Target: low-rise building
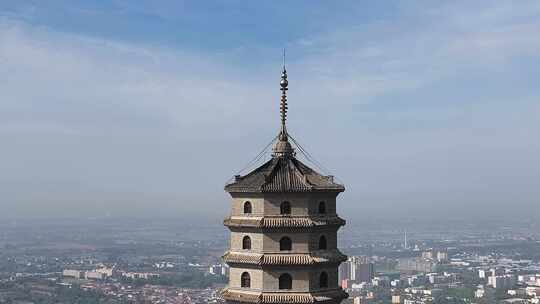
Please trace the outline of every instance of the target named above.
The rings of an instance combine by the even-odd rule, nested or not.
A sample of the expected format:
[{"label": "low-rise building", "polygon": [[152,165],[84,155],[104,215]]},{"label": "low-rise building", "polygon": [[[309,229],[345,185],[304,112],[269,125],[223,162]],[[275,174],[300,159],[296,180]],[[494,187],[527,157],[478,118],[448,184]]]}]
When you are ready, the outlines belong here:
[{"label": "low-rise building", "polygon": [[79,279],[83,279],[85,276],[83,271],[70,269],[65,269],[64,271],[63,269],[62,275],[65,277],[69,277]]},{"label": "low-rise building", "polygon": [[159,274],[154,273],[142,272],[123,272],[122,275],[124,277],[132,279],[148,279],[155,278],[159,277]]},{"label": "low-rise building", "polygon": [[498,276],[492,276],[488,277],[488,285],[494,288],[499,289],[512,288],[516,283],[516,277],[513,275],[502,275]]}]

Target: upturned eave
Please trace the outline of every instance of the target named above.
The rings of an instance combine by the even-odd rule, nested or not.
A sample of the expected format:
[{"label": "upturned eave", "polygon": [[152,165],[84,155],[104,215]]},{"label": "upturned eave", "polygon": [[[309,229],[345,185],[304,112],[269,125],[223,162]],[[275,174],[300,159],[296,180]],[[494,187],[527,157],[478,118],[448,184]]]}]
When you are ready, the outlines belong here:
[{"label": "upturned eave", "polygon": [[336,289],[324,290],[312,292],[296,292],[290,291],[262,292],[255,292],[248,290],[230,288],[226,288],[221,293],[223,298],[228,301],[240,303],[280,304],[284,303],[293,304],[329,303],[338,303],[347,298],[348,294],[340,288]]},{"label": "upturned eave", "polygon": [[228,264],[244,264],[260,266],[279,266],[292,265],[305,266],[325,264],[338,264],[346,261],[347,257],[338,250],[334,250],[314,251],[311,253],[257,253],[237,251],[227,251],[222,258]]},{"label": "upturned eave", "polygon": [[339,227],[345,225],[347,221],[336,215],[334,216],[268,216],[252,218],[253,217],[229,217],[224,220],[224,225],[230,228],[247,228],[270,229],[291,229],[300,228],[331,227]]}]

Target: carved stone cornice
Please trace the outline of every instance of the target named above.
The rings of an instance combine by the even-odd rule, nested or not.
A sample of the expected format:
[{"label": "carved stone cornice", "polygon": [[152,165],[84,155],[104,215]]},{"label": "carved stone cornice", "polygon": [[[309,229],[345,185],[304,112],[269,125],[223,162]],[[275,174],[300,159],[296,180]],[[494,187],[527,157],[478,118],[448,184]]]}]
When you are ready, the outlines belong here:
[{"label": "carved stone cornice", "polygon": [[304,293],[300,292],[254,292],[250,290],[243,290],[227,288],[222,291],[222,295],[224,299],[231,302],[242,303],[280,304],[284,303],[291,304],[300,304],[323,303],[338,303],[349,296],[348,294],[341,289],[342,288],[323,291],[309,292]]},{"label": "carved stone cornice", "polygon": [[277,229],[313,228],[318,227],[339,227],[345,225],[346,221],[338,216],[276,216],[250,217],[229,217],[224,220],[224,225],[230,229],[237,228]]},{"label": "carved stone cornice", "polygon": [[331,250],[329,251],[315,251],[311,253],[265,253],[235,252],[227,251],[223,257],[224,261],[228,264],[245,264],[261,266],[271,265],[275,265],[279,266],[284,265],[305,265],[328,264],[337,264],[346,261],[347,257],[338,250]]}]

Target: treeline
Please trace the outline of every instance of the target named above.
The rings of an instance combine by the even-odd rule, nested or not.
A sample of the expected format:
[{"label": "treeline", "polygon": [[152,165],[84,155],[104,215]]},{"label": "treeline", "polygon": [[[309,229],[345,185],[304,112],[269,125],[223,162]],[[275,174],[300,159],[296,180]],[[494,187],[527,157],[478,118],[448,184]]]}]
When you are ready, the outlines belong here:
[{"label": "treeline", "polygon": [[86,291],[75,286],[71,288],[64,287],[56,288],[52,294],[40,293],[35,291],[31,286],[21,285],[15,285],[11,286],[3,286],[8,287],[2,291],[9,291],[9,297],[3,298],[1,302],[7,304],[25,302],[29,302],[37,304],[115,304],[121,304],[122,302],[115,300],[106,299],[104,295],[94,291]]},{"label": "treeline", "polygon": [[227,277],[224,276],[208,275],[198,271],[191,272],[185,272],[174,274],[166,274],[159,277],[148,279],[137,279],[123,278],[122,281],[126,283],[132,284],[136,286],[141,286],[147,284],[157,285],[170,286],[185,288],[204,288],[211,287],[215,284],[222,284],[227,282]]}]

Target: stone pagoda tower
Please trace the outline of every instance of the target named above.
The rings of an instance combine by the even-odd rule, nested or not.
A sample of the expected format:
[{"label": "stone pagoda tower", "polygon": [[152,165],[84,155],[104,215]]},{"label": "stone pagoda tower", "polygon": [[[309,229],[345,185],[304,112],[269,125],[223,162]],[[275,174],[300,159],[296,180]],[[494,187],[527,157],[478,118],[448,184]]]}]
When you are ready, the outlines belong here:
[{"label": "stone pagoda tower", "polygon": [[229,286],[223,290],[222,296],[229,303],[339,303],[348,296],[341,288],[338,282],[338,265],[347,259],[337,248],[337,230],[346,223],[336,213],[336,196],[345,190],[343,185],[334,182],[333,177],[321,175],[298,160],[286,128],[287,100],[286,94],[288,89],[287,73],[284,65],[281,77],[281,128],[273,149],[272,158],[261,166],[244,176],[237,175],[232,183],[226,184],[225,189],[232,197],[232,213],[223,223],[231,230],[230,248],[223,257],[225,262],[230,266]]}]

